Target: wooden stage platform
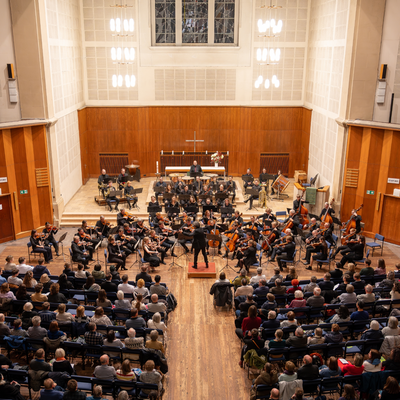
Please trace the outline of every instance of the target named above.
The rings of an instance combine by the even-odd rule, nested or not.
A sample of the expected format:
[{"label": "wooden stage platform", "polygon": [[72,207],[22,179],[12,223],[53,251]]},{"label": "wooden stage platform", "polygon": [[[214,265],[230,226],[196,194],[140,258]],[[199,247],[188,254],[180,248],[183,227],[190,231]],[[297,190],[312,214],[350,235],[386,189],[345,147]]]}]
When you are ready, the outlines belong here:
[{"label": "wooden stage platform", "polygon": [[209,262],[209,268],[206,268],[206,264],[204,262],[198,263],[197,269],[193,268],[194,263],[189,261],[188,266],[188,278],[216,278],[216,270],[215,263],[213,262]]}]

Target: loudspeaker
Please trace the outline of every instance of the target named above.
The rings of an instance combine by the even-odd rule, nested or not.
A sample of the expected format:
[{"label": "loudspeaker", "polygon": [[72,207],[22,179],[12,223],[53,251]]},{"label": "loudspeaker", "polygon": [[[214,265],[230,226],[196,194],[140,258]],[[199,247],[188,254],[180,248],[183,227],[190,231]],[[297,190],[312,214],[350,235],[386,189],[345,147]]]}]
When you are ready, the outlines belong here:
[{"label": "loudspeaker", "polygon": [[7,64],[8,78],[11,79],[15,79],[15,74],[14,65],[12,64]]},{"label": "loudspeaker", "polygon": [[387,68],[387,64],[381,64],[379,76],[379,79],[383,79],[382,80],[386,79]]}]

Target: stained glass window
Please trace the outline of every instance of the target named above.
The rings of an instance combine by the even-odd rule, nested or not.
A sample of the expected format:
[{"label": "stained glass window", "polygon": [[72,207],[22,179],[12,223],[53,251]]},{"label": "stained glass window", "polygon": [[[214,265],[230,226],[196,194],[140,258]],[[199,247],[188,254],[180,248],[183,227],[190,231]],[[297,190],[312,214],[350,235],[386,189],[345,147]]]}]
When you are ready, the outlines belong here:
[{"label": "stained glass window", "polygon": [[155,43],[176,43],[176,25],[175,0],[155,0]]},{"label": "stained glass window", "polygon": [[235,13],[235,0],[215,0],[215,8],[214,31],[214,43],[234,43]]},{"label": "stained glass window", "polygon": [[201,43],[208,44],[208,0],[182,0],[182,43]]}]

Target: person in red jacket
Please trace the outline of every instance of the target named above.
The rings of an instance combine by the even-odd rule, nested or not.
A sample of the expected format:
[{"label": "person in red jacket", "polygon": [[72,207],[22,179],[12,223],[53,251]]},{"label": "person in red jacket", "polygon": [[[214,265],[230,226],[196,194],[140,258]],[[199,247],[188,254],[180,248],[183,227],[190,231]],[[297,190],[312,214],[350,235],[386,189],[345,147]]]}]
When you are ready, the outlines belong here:
[{"label": "person in red jacket", "polygon": [[260,326],[262,321],[261,318],[257,316],[257,307],[254,305],[249,307],[248,313],[248,317],[244,318],[242,322],[242,326],[241,329],[237,328],[235,332],[236,332],[237,336],[241,339],[246,335],[247,331],[250,331],[255,328],[258,329]]},{"label": "person in red jacket", "polygon": [[363,356],[360,354],[358,352],[355,356],[354,361],[354,365],[349,362],[346,364],[344,364],[339,361],[340,363],[340,367],[344,376],[353,375],[360,375],[362,374],[364,370],[363,361]]}]

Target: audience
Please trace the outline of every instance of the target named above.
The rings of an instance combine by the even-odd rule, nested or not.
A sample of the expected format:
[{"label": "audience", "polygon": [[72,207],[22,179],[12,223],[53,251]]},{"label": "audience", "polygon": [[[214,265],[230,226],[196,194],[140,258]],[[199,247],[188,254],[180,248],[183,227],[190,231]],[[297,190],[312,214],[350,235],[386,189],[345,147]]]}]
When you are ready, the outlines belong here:
[{"label": "audience", "polygon": [[109,365],[109,357],[107,354],[103,354],[100,358],[100,363],[101,365],[96,366],[94,370],[93,374],[97,379],[108,380],[112,380],[112,379],[116,378],[116,372],[114,367]]},{"label": "audience", "polygon": [[400,388],[399,383],[394,377],[390,376],[387,379],[380,396],[380,400],[398,400],[400,397]]},{"label": "audience", "polygon": [[65,357],[65,353],[64,349],[60,348],[57,348],[55,352],[55,359],[52,365],[53,372],[64,372],[64,371],[71,375],[75,373],[74,369],[71,364]]},{"label": "audience", "polygon": [[312,362],[312,357],[309,355],[307,355],[303,357],[303,365],[298,369],[297,374],[297,378],[300,379],[305,380],[309,380],[318,379],[319,375],[319,370],[317,365],[313,365]]},{"label": "audience", "polygon": [[364,367],[364,372],[380,372],[382,367],[381,360],[380,361],[381,356],[378,350],[373,349],[372,348],[368,354],[368,359],[364,361],[363,365]]},{"label": "audience", "polygon": [[255,288],[253,294],[258,296],[263,297],[267,296],[268,293],[269,295],[269,288],[267,285],[265,278],[258,280],[258,287]]},{"label": "audience", "polygon": [[127,330],[128,337],[124,340],[125,347],[129,349],[140,349],[144,348],[144,338],[142,337],[137,337],[136,339],[136,333],[135,329],[131,328]]},{"label": "audience", "polygon": [[284,370],[283,373],[280,374],[278,380],[279,382],[283,381],[287,382],[291,382],[297,379],[297,374],[295,371],[295,365],[293,362],[289,361],[288,360],[285,364]]},{"label": "audience", "polygon": [[[125,359],[122,363],[120,368],[116,372],[116,376],[118,380],[129,382],[136,381],[136,377],[134,372],[132,370],[130,365],[130,361],[129,359]],[[129,387],[123,388],[125,387],[121,387],[122,390],[127,389],[125,390],[130,390],[133,389]]]},{"label": "audience", "polygon": [[154,279],[155,283],[154,284],[150,286],[150,295],[155,294],[163,296],[165,296],[169,293],[167,288],[164,286],[160,284],[161,280],[161,276],[160,275],[156,275]]},{"label": "audience", "polygon": [[78,389],[78,384],[76,380],[72,379],[70,379],[67,384],[67,389],[64,393],[63,400],[85,400],[87,396],[86,397],[86,393],[79,390]]},{"label": "audience", "polygon": [[131,303],[129,300],[125,299],[124,298],[124,293],[122,290],[118,290],[117,295],[117,299],[114,304],[115,304],[115,307],[118,308],[129,310],[131,309]]},{"label": "audience", "polygon": [[132,328],[137,329],[146,328],[146,324],[145,320],[141,317],[139,316],[139,312],[137,308],[132,308],[130,314],[130,319],[126,320],[125,324],[127,329]]},{"label": "audience", "polygon": [[69,312],[65,312],[66,310],[66,305],[64,304],[59,304],[56,315],[56,319],[59,324],[64,324],[71,323],[75,321],[75,317],[70,313]]},{"label": "audience", "polygon": [[363,301],[357,301],[356,305],[357,309],[357,311],[353,312],[350,317],[351,320],[353,321],[368,320],[369,318],[369,313],[366,311],[364,311],[364,305]]},{"label": "audience", "polygon": [[[273,368],[272,364],[271,364],[267,362],[264,366],[262,371],[260,375],[254,380],[250,395],[250,400],[255,400],[256,398],[256,390],[258,385],[266,385],[271,386],[275,385],[278,381],[277,371]],[[262,396],[267,395],[261,391],[257,392]]]},{"label": "audience", "polygon": [[44,380],[44,387],[45,388],[40,391],[40,399],[43,400],[62,400],[64,395],[64,392],[58,391],[54,388],[58,385],[51,379],[49,378]]},{"label": "audience", "polygon": [[160,302],[158,299],[158,295],[157,294],[153,294],[152,296],[151,294],[151,301],[148,305],[148,311],[153,313],[160,312],[166,312],[166,306],[164,302]]},{"label": "audience", "polygon": [[135,291],[135,287],[129,284],[128,283],[128,275],[126,274],[125,273],[122,277],[122,283],[118,285],[118,290],[123,292],[124,293],[134,293]]},{"label": "audience", "polygon": [[377,267],[374,271],[374,275],[386,275],[386,265],[384,259],[380,259],[379,258]]},{"label": "audience", "polygon": [[399,321],[398,320],[396,317],[391,316],[388,320],[388,326],[387,326],[382,329],[382,333],[384,337],[389,336],[398,336],[400,333],[400,329],[398,326]]},{"label": "audience", "polygon": [[253,285],[252,287],[244,277],[241,282],[241,285],[243,286],[238,287],[235,292],[235,297],[242,296],[252,296],[254,291]]},{"label": "audience", "polygon": [[107,292],[116,293],[118,290],[118,285],[112,282],[112,277],[111,273],[107,273],[105,277],[105,283],[104,281],[101,285],[101,289],[103,289],[107,294]]},{"label": "audience", "polygon": [[150,333],[150,340],[145,343],[145,347],[148,348],[156,350],[160,350],[164,355],[165,353],[165,349],[162,343],[157,340],[159,336],[157,330],[152,330]]},{"label": "audience", "polygon": [[136,275],[135,280],[137,282],[141,279],[145,280],[143,281],[149,283],[153,282],[152,281],[152,278],[150,274],[147,273],[148,267],[144,265],[142,265],[141,268],[141,272]]},{"label": "audience", "polygon": [[[48,296],[48,301],[51,303],[64,303],[64,304],[68,303],[68,301],[65,296],[65,295],[59,292],[60,291],[60,287],[58,283],[53,283],[50,287],[50,293]],[[43,274],[42,277],[44,276]]]},{"label": "audience", "polygon": [[18,279],[19,271],[15,266],[15,268],[11,270],[11,276],[8,277],[7,281],[11,287],[16,288],[20,286],[23,282],[23,280],[19,278]]},{"label": "audience", "polygon": [[161,316],[159,312],[157,312],[153,315],[152,319],[148,320],[147,323],[148,328],[151,329],[162,330],[164,333],[167,329],[167,325],[166,327],[165,323],[161,320]]},{"label": "audience", "polygon": [[263,272],[262,267],[257,267],[257,274],[250,279],[250,284],[258,284],[261,279],[265,280],[267,278],[261,273]]},{"label": "audience", "polygon": [[344,364],[341,369],[344,376],[353,375],[359,375],[363,373],[364,369],[363,363],[364,359],[361,353],[356,353],[354,357],[354,364],[352,364],[348,361],[347,360],[347,364]]},{"label": "audience", "polygon": [[[143,371],[140,376],[140,381],[146,383],[157,384],[159,388],[159,393],[163,390],[161,381],[163,377],[162,373],[159,371],[155,370],[155,364],[153,360],[148,360],[145,364],[143,370]],[[147,390],[142,391],[147,394],[151,391]]]},{"label": "audience", "polygon": [[341,371],[338,365],[338,361],[336,357],[331,356],[328,360],[327,365],[322,365],[319,370],[319,375],[323,378],[328,378],[337,377],[341,376]]}]

